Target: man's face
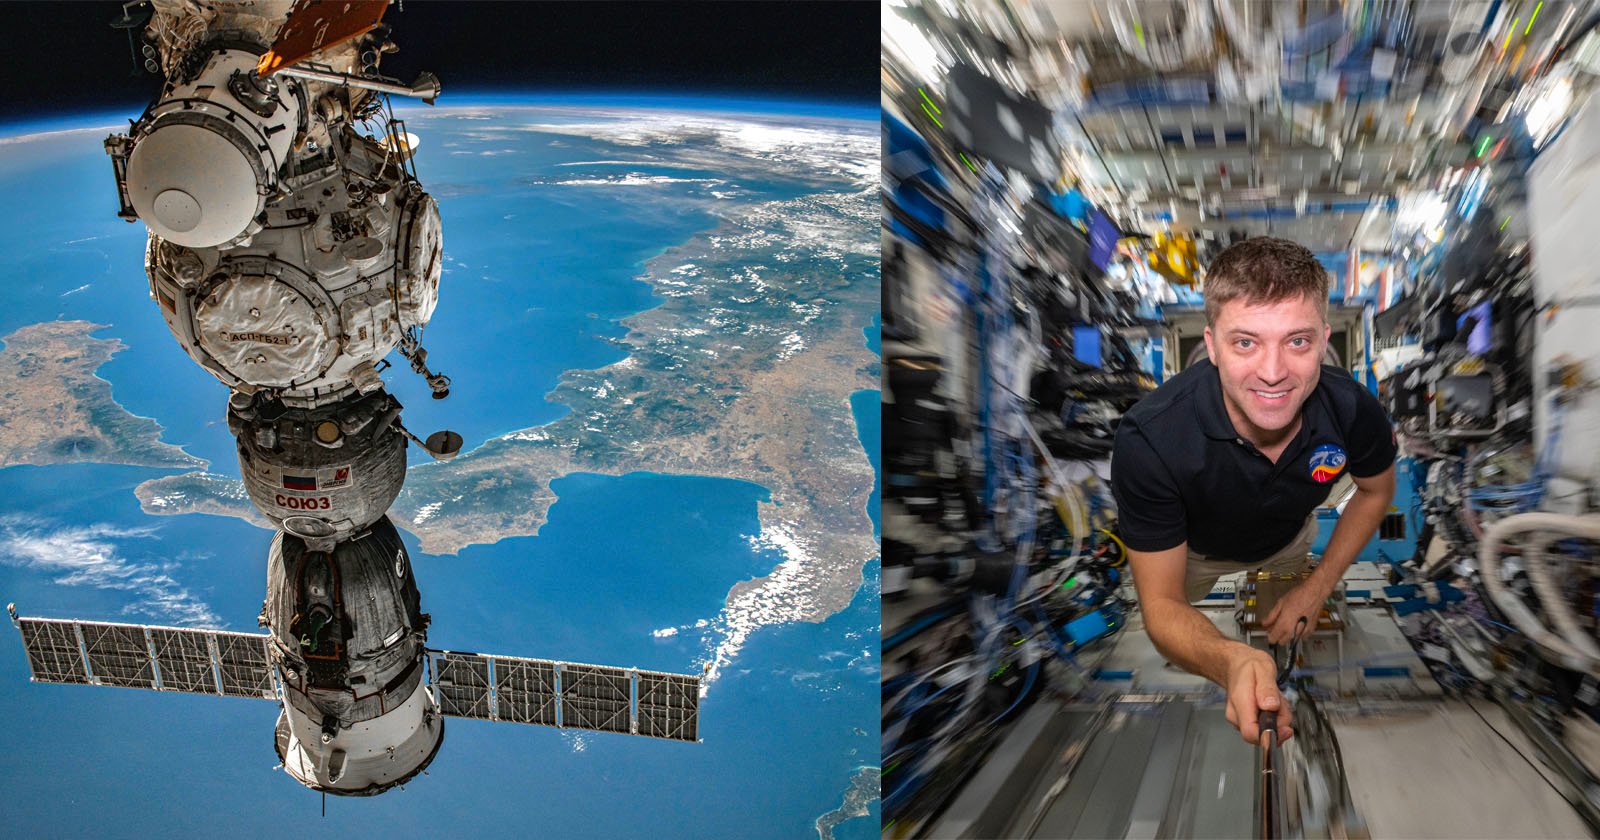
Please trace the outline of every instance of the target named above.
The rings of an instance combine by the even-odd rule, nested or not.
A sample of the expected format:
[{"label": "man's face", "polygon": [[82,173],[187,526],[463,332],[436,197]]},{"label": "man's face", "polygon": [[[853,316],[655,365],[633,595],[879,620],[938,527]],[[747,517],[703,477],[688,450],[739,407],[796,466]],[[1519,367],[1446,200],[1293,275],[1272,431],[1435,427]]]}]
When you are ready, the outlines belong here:
[{"label": "man's face", "polygon": [[1307,296],[1274,303],[1254,304],[1238,299],[1222,305],[1204,335],[1210,359],[1218,367],[1225,404],[1231,419],[1239,432],[1259,445],[1291,430],[1306,399],[1318,383],[1320,366],[1331,329],[1324,321],[1321,308]]}]

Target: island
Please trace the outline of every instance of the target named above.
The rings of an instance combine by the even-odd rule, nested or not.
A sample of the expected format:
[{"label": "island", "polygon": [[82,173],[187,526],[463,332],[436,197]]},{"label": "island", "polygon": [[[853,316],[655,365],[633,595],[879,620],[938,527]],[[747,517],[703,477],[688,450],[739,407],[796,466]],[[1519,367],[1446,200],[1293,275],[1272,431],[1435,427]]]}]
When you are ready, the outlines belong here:
[{"label": "island", "polygon": [[125,347],[118,339],[93,338],[90,334],[107,326],[79,320],[44,322],[23,327],[3,337],[0,361],[0,468],[24,464],[46,465],[76,462],[93,462],[182,469],[203,469],[208,463],[160,440],[163,427],[153,419],[132,415],[113,399],[110,383],[94,374],[97,369]]},{"label": "island", "polygon": [[839,807],[818,817],[815,824],[820,840],[833,840],[835,826],[851,818],[865,817],[870,815],[869,805],[880,797],[880,773],[877,766],[864,767],[857,769]]}]

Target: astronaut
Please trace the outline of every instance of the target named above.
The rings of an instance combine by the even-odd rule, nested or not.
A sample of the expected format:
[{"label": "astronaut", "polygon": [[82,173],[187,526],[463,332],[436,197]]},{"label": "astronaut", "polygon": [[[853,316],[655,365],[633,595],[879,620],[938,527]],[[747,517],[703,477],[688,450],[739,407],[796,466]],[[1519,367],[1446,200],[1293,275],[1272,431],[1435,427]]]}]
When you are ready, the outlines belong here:
[{"label": "astronaut", "polygon": [[1326,501],[1336,478],[1348,473],[1356,487],[1316,568],[1264,618],[1271,644],[1288,643],[1302,619],[1314,629],[1323,604],[1388,511],[1394,492],[1395,440],[1389,418],[1375,396],[1337,366],[1322,364],[1329,336],[1327,272],[1306,248],[1285,240],[1262,237],[1238,242],[1220,253],[1209,268],[1205,288],[1207,358],[1191,366],[1136,404],[1119,425],[1111,463],[1113,491],[1147,630],[1156,647],[1173,662],[1222,686],[1227,692],[1227,718],[1252,745],[1260,740],[1264,712],[1273,712],[1280,742],[1292,736],[1290,711],[1276,684],[1277,666],[1267,652],[1227,638],[1194,607],[1222,574],[1254,569],[1277,573],[1301,573],[1317,531],[1314,509]]}]

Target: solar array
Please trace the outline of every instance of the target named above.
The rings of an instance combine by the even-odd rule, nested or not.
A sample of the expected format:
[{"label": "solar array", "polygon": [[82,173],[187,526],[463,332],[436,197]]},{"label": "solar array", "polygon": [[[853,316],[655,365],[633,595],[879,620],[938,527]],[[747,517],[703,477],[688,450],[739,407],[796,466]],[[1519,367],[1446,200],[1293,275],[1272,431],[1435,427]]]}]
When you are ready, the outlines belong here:
[{"label": "solar array", "polygon": [[639,672],[637,687],[638,734],[662,738],[695,740],[698,726],[698,705],[700,686],[697,678],[673,674]]},{"label": "solar array", "polygon": [[[432,682],[443,713],[449,716],[638,735],[671,740],[698,741],[699,677],[575,663],[430,650]],[[214,695],[274,699],[276,695],[268,635],[87,621],[23,618],[15,620],[21,632],[32,678],[36,682],[102,685]]]},{"label": "solar array", "polygon": [[698,741],[699,678],[689,676],[564,662],[431,650],[433,680],[444,715],[621,733],[684,741]]},{"label": "solar array", "polygon": [[23,618],[18,620],[33,680],[39,682],[90,684],[217,695],[272,699],[275,695],[266,635],[100,622]]}]

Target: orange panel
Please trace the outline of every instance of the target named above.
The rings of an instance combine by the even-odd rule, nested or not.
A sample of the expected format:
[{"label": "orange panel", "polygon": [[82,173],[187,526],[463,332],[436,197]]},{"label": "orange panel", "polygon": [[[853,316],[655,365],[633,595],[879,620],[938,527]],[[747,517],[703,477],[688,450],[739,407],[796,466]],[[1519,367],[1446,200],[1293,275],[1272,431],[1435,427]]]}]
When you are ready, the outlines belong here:
[{"label": "orange panel", "polygon": [[321,50],[344,43],[369,31],[379,23],[390,0],[296,0],[269,51],[263,55],[258,65],[258,75],[265,76],[297,62]]}]

